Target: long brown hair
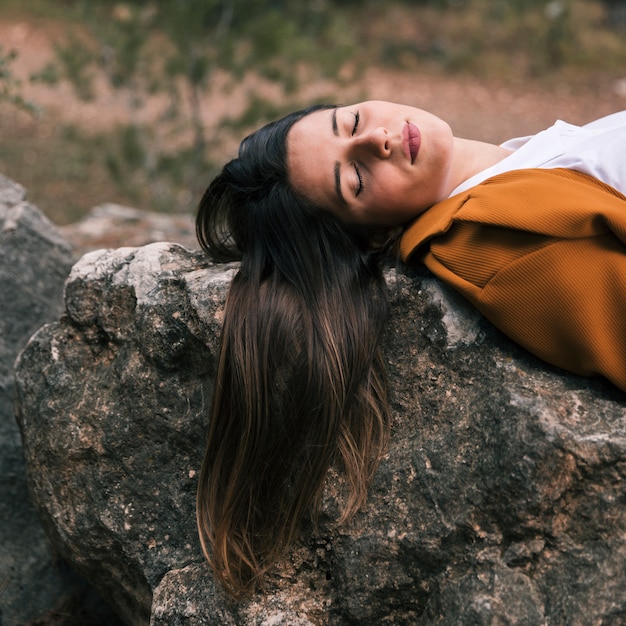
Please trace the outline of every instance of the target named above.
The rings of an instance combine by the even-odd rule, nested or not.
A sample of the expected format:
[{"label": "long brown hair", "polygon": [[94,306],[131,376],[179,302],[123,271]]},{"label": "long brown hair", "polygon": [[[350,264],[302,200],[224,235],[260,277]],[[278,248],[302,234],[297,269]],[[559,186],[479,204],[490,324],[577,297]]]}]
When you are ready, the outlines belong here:
[{"label": "long brown hair", "polygon": [[314,521],[321,501],[325,477],[330,465],[339,464],[347,476],[348,491],[341,520],[353,514],[365,501],[367,489],[387,442],[389,425],[386,385],[379,344],[387,316],[386,289],[377,255],[371,251],[369,233],[361,227],[343,224],[331,214],[311,204],[291,189],[286,166],[286,138],[290,127],[314,108],[290,115],[259,130],[241,143],[238,157],[226,164],[202,197],[196,222],[199,243],[215,261],[241,261],[227,297],[220,354],[207,445],[198,485],[197,520],[202,547],[216,575],[228,592],[237,597],[251,593],[295,536],[302,517],[309,515]]}]

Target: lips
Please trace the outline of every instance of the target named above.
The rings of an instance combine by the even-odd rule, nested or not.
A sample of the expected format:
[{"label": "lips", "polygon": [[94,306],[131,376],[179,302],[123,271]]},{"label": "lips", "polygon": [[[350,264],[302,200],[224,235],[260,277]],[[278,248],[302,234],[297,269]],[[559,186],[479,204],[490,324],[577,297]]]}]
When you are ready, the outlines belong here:
[{"label": "lips", "polygon": [[403,149],[407,157],[410,161],[413,164],[418,154],[421,143],[421,135],[419,129],[414,124],[407,122],[404,126],[402,132],[402,139]]}]

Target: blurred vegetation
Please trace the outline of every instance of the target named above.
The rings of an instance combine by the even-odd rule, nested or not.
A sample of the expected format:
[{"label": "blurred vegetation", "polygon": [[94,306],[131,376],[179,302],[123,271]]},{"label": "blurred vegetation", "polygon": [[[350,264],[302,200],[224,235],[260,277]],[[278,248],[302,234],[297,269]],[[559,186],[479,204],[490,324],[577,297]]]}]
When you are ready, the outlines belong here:
[{"label": "blurred vegetation", "polygon": [[23,98],[20,92],[21,82],[13,73],[11,65],[17,56],[17,52],[13,50],[6,52],[0,43],[0,102],[6,102],[16,107],[34,114],[38,114],[39,110],[35,104]]},{"label": "blurred vegetation", "polygon": [[[567,79],[583,72],[619,73],[626,67],[626,27],[608,19],[607,7],[597,0],[315,0],[306,3],[299,0],[126,0],[3,0],[0,15],[28,20],[62,21],[68,31],[56,46],[54,60],[34,74],[31,79],[54,86],[64,81],[71,83],[77,98],[88,101],[96,97],[97,83],[104,80],[126,105],[128,121],[105,133],[68,125],[47,130],[50,157],[45,163],[29,164],[26,155],[35,153],[36,134],[22,133],[19,147],[5,140],[0,148],[0,166],[22,160],[22,168],[42,168],[31,179],[15,176],[33,192],[46,176],[56,182],[56,188],[100,185],[109,190],[107,198],[153,209],[189,211],[222,157],[219,153],[226,135],[239,135],[262,122],[305,104],[300,101],[300,89],[309,81],[322,77],[339,83],[358,80],[363,70],[373,64],[409,70],[420,68],[501,80],[550,79],[557,73]],[[210,119],[211,135],[207,133],[207,98],[221,79],[220,88],[231,89],[250,72],[277,86],[280,97],[270,99],[251,93],[247,109],[239,115]],[[23,108],[30,106],[20,98],[20,86],[9,70],[15,52],[0,50],[0,99]],[[156,119],[147,115],[147,103],[157,95],[168,101]],[[83,205],[55,218],[60,222],[76,218],[89,207]]]}]

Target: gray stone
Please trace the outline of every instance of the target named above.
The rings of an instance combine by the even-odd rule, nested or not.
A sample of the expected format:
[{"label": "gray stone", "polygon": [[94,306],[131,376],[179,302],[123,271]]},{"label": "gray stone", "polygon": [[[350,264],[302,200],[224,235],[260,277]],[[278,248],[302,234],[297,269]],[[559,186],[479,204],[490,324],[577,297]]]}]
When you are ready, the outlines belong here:
[{"label": "gray stone", "polygon": [[38,209],[26,201],[24,188],[0,175],[0,327],[0,520],[0,624],[17,624],[32,619],[55,603],[67,584],[66,573],[58,567],[28,494],[20,435],[14,415],[14,382],[13,365],[19,350],[25,345],[30,335],[43,324],[59,317],[62,311],[63,283],[70,271],[71,259],[69,246],[57,230]]},{"label": "gray stone", "polygon": [[66,287],[66,316],[36,332],[17,363],[18,411],[31,484],[48,533],[59,553],[104,594],[128,624],[174,625],[435,624],[622,624],[626,618],[626,394],[603,381],[578,378],[545,365],[502,336],[445,287],[421,271],[387,271],[393,307],[385,349],[392,393],[393,431],[391,444],[372,485],[367,505],[347,526],[333,524],[343,477],[330,473],[318,534],[304,527],[302,537],[268,579],[266,594],[233,604],[214,583],[201,555],[195,527],[195,494],[207,424],[225,295],[235,266],[213,266],[200,254],[169,243],[142,247],[90,253],[74,266]]},{"label": "gray stone", "polygon": [[168,214],[142,210],[112,203],[106,203],[94,207],[78,222],[61,226],[60,231],[72,244],[77,259],[86,253],[97,249],[116,248],[121,245],[136,247],[163,241],[179,243],[190,249],[198,249],[198,245],[195,232],[195,220],[192,214]]}]

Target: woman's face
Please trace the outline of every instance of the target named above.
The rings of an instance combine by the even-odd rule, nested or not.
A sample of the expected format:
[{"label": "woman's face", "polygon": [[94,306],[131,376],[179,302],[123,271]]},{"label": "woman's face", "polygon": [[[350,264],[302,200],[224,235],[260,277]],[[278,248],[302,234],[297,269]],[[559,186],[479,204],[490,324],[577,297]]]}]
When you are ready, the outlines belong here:
[{"label": "woman's face", "polygon": [[326,207],[344,221],[370,225],[393,226],[405,223],[448,195],[451,190],[450,175],[454,139],[449,125],[432,114],[416,108],[379,101],[369,101],[350,106],[314,112],[294,124],[287,136],[287,163],[290,180],[295,190],[317,204]]}]

